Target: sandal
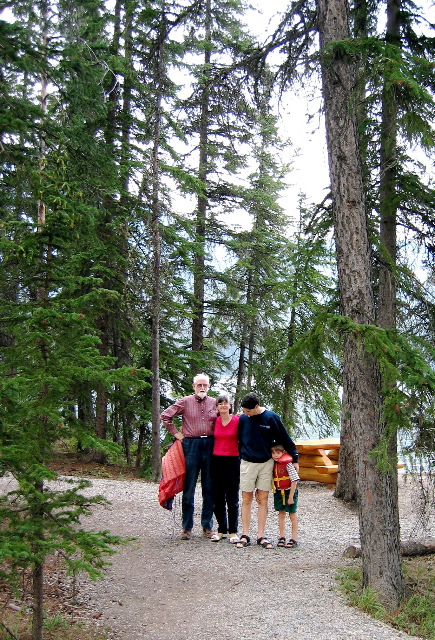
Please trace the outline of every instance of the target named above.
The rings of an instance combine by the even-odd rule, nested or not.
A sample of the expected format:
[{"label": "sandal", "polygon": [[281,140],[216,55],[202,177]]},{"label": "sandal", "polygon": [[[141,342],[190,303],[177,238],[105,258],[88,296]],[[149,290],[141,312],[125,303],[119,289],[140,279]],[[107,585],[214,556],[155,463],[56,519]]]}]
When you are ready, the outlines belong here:
[{"label": "sandal", "polygon": [[236,534],[232,534],[234,535],[230,535],[229,540],[229,541],[231,544],[235,544],[239,542],[240,540],[239,536]]},{"label": "sandal", "polygon": [[283,549],[286,545],[285,537],[280,537],[278,540],[277,547],[282,547]]},{"label": "sandal", "polygon": [[273,545],[266,537],[262,537],[257,539],[257,545],[261,546],[265,549],[270,550],[268,549],[273,549]]},{"label": "sandal", "polygon": [[217,542],[223,539],[224,538],[226,538],[226,535],[224,534],[219,533],[215,533],[211,536],[210,540],[213,542]]},{"label": "sandal", "polygon": [[191,538],[191,531],[189,530],[183,530],[183,531],[180,537],[180,540],[190,540]]},{"label": "sandal", "polygon": [[213,531],[209,529],[203,529],[203,536],[208,538],[211,539],[213,535]]},{"label": "sandal", "polygon": [[236,548],[242,548],[250,545],[250,537],[244,534],[240,537],[240,538],[238,542],[235,543]]},{"label": "sandal", "polygon": [[293,548],[298,546],[298,542],[295,540],[291,538],[292,539],[289,539],[285,546],[287,548]]}]

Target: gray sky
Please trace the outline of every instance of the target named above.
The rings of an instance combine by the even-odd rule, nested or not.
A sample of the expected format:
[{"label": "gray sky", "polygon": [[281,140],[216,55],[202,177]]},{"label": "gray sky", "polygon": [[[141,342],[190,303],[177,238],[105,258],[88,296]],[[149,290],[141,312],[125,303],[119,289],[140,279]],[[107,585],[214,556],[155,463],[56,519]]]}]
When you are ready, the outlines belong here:
[{"label": "gray sky", "polygon": [[[287,179],[290,184],[280,201],[281,206],[291,215],[298,202],[299,194],[304,193],[307,197],[308,202],[320,202],[326,195],[329,183],[328,163],[323,118],[321,114],[316,115],[308,123],[308,112],[312,115],[319,111],[321,106],[319,86],[314,88],[317,99],[310,98],[308,91],[302,92],[297,96],[293,91],[287,94],[279,106],[280,124],[280,129],[283,133],[283,137],[290,138],[294,146],[282,160],[287,161],[292,160],[292,170]],[[271,34],[279,21],[279,17],[288,5],[287,0],[251,0],[253,10],[246,14],[246,21],[250,29],[258,38],[260,42],[264,41],[266,34]],[[298,157],[293,156],[298,150]]]}]

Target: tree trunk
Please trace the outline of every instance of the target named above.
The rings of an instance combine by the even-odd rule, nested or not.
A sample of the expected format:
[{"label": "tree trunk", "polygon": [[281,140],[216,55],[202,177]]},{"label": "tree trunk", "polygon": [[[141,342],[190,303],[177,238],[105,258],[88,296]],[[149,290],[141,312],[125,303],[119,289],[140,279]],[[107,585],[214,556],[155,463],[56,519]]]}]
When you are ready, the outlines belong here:
[{"label": "tree trunk", "polygon": [[[332,43],[349,39],[348,5],[345,0],[317,0],[318,19],[322,56],[322,77],[328,154],[333,202],[333,214],[340,295],[341,313],[353,323],[374,325],[375,313],[372,286],[370,249],[367,231],[362,165],[359,152],[357,120],[353,103],[357,70],[354,58],[334,51]],[[366,351],[359,331],[351,326],[344,338],[343,361],[343,387],[347,405],[349,424],[348,436],[354,448],[360,533],[363,563],[363,585],[375,591],[384,605],[390,609],[396,608],[406,591],[401,570],[397,478],[395,471],[381,472],[371,452],[379,443],[383,434],[381,385],[379,371],[373,359]]]},{"label": "tree trunk", "polygon": [[161,275],[160,271],[161,261],[160,212],[160,183],[159,153],[161,138],[162,103],[164,86],[164,45],[166,34],[166,28],[163,14],[157,50],[156,80],[157,88],[155,98],[155,109],[154,140],[152,158],[152,217],[151,221],[152,247],[153,254],[152,259],[153,280],[152,297],[151,357],[152,397],[152,428],[151,445],[152,465],[152,480],[157,481],[161,479],[161,469],[160,406],[160,356],[159,352],[161,304],[160,285]]},{"label": "tree trunk", "polygon": [[357,488],[356,479],[355,460],[352,442],[351,423],[349,419],[349,409],[347,396],[343,390],[342,399],[341,422],[340,437],[341,443],[339,455],[339,464],[340,472],[337,477],[337,482],[333,496],[346,502],[357,502]]},{"label": "tree trunk", "polygon": [[32,640],[43,640],[43,621],[44,617],[43,612],[43,563],[39,562],[34,566],[32,580],[32,592],[33,596],[32,601],[33,605],[32,618]]},{"label": "tree trunk", "polygon": [[[384,81],[382,100],[381,142],[380,157],[380,259],[379,284],[378,325],[384,328],[394,328],[396,324],[396,292],[395,271],[397,255],[396,223],[397,211],[396,182],[396,170],[397,160],[396,156],[397,138],[397,100],[394,89]],[[399,18],[400,0],[387,0],[387,24],[386,41],[396,45],[400,45],[400,27]]]},{"label": "tree trunk", "polygon": [[233,411],[235,414],[238,412],[241,396],[243,385],[243,381],[245,373],[245,357],[246,345],[245,328],[243,328],[242,339],[240,344],[239,353],[239,357],[237,373],[236,389],[234,401]]},{"label": "tree trunk", "polygon": [[[396,193],[397,139],[397,101],[394,88],[388,87],[388,82],[385,78],[382,99],[381,143],[380,154],[380,256],[379,279],[379,294],[377,320],[380,327],[387,329],[392,329],[396,327],[396,279],[395,274],[397,263],[397,197]],[[399,20],[400,0],[387,0],[387,22],[386,41],[396,45],[400,45],[400,25]],[[388,431],[388,447],[390,460],[397,460],[397,430],[391,426]],[[395,465],[391,472],[393,497],[397,501],[397,471]],[[393,381],[390,386],[395,387]]]},{"label": "tree trunk", "polygon": [[[119,202],[119,211],[127,211],[130,203],[128,196],[131,173],[130,164],[130,140],[132,116],[131,112],[133,67],[132,58],[133,53],[132,30],[134,15],[134,4],[126,1],[125,6],[124,29],[124,68],[122,94],[121,143],[120,177],[121,187]],[[133,419],[132,412],[128,410],[130,399],[127,393],[122,387],[118,386],[116,395],[117,401],[113,402],[112,410],[113,414],[113,420],[116,425],[114,441],[119,442],[122,434],[122,443],[126,458],[127,464],[131,464],[131,426]],[[129,341],[126,336],[130,323],[127,310],[123,307],[120,314],[113,310],[112,314],[113,320],[113,352],[116,359],[116,367],[131,366],[130,347]],[[118,263],[116,276],[119,290],[123,295],[127,287],[127,271],[125,267],[128,259],[128,230],[122,222],[122,227],[116,238],[119,248],[119,253],[122,258]],[[121,7],[117,3],[113,46],[117,51],[121,31],[120,16]]]},{"label": "tree trunk", "polygon": [[77,396],[77,413],[78,419],[85,423],[89,427],[95,423],[95,416],[94,409],[91,392],[87,384],[81,384],[78,389]]},{"label": "tree trunk", "polygon": [[[359,144],[361,160],[363,172],[363,183],[366,188],[369,182],[368,153],[367,118],[368,118],[367,109],[366,91],[367,75],[367,64],[365,56],[360,56],[358,61],[357,80],[356,114],[358,120]],[[355,0],[353,10],[354,16],[354,37],[365,39],[370,37],[370,10],[368,0]],[[368,210],[367,203],[365,208]]]},{"label": "tree trunk", "polygon": [[[351,424],[347,418],[349,412],[347,404],[347,397],[343,394],[342,402],[341,429],[340,467],[341,471],[338,475],[334,496],[346,502],[357,502],[357,493],[354,454],[351,444],[351,437],[347,435]],[[356,90],[359,94],[356,98],[356,115],[358,123],[359,145],[363,174],[363,185],[367,186],[369,173],[367,165],[367,141],[364,134],[367,115],[365,92],[366,68],[363,60],[359,60],[357,75],[357,86]],[[354,23],[354,38],[368,38],[368,13],[367,0],[356,0],[354,7],[355,18]]]},{"label": "tree trunk", "polygon": [[256,323],[255,319],[251,319],[250,323],[248,345],[247,371],[247,390],[251,391],[253,387],[253,380],[254,374],[253,370],[254,362],[254,352],[256,332]]},{"label": "tree trunk", "polygon": [[138,440],[136,457],[135,464],[135,468],[140,468],[141,464],[142,456],[143,444],[145,435],[146,427],[145,423],[142,421],[139,426],[139,435]]},{"label": "tree trunk", "polygon": [[[249,319],[245,310],[242,316],[242,326],[238,368],[237,373],[236,393],[234,403],[234,413],[238,412],[239,404],[241,399],[246,371],[246,360],[247,342],[249,327]],[[252,278],[252,270],[248,271],[246,286],[246,308],[251,304]]]},{"label": "tree trunk", "polygon": [[205,192],[208,174],[208,138],[209,116],[209,70],[211,59],[211,0],[206,0],[205,7],[205,39],[204,62],[204,77],[201,98],[201,107],[199,141],[199,162],[198,177],[203,185],[202,191],[198,197],[196,227],[196,249],[194,259],[194,282],[193,286],[194,304],[194,315],[192,323],[192,351],[202,351],[204,340],[204,306],[205,284],[205,244],[206,220],[208,201]]},{"label": "tree trunk", "polygon": [[[107,273],[110,269],[112,258],[111,252],[113,220],[113,210],[116,205],[112,195],[108,193],[103,196],[103,218],[100,223],[99,234],[103,243],[108,247],[106,262],[101,277],[104,287],[111,290],[112,284],[108,279]],[[104,134],[107,149],[113,151],[117,134],[116,113],[119,98],[118,81],[111,74],[107,74],[111,85],[106,88],[108,99],[107,119]],[[107,426],[108,404],[109,395],[107,390],[102,384],[96,390],[95,417],[95,431],[97,438],[107,439]],[[99,347],[99,352],[102,357],[109,355],[111,328],[111,322],[113,315],[106,311],[102,311],[98,323],[101,343]],[[117,0],[115,4],[114,17],[114,31],[111,46],[111,52],[113,56],[119,55],[120,41],[120,29],[122,6],[122,0]]]},{"label": "tree trunk", "polygon": [[131,434],[129,427],[128,420],[124,411],[121,415],[122,417],[122,426],[123,442],[123,446],[125,454],[127,464],[130,465],[132,463],[130,446]]},{"label": "tree trunk", "polygon": [[[108,393],[107,388],[100,384],[97,389],[95,412],[95,432],[97,437],[104,440],[107,438]],[[107,356],[109,352],[109,330],[108,326],[109,322],[109,315],[105,312],[100,318],[99,322],[100,336],[101,342],[99,346],[99,352],[102,357]]]},{"label": "tree trunk", "polygon": [[[402,542],[401,545],[401,555],[404,556],[411,557],[435,554],[435,539],[431,538],[418,541],[411,540]],[[361,548],[351,545],[346,548],[343,554],[346,557],[353,558],[362,557]]]},{"label": "tree trunk", "polygon": [[[284,374],[283,383],[283,401],[282,420],[287,429],[289,424],[294,424],[294,405],[292,393],[293,379],[294,377],[292,369],[288,369]],[[295,340],[296,310],[295,306],[298,288],[298,274],[296,270],[293,281],[292,307],[291,308],[290,321],[287,330],[287,348],[290,349],[294,344]]]},{"label": "tree trunk", "polygon": [[[43,640],[43,621],[44,617],[43,606],[44,599],[43,580],[44,561],[40,559],[34,562],[32,577],[32,600],[33,604],[32,619],[32,640]],[[32,550],[36,557],[40,558],[41,550],[40,544],[44,537],[43,528],[44,512],[42,506],[43,498],[38,498],[44,491],[43,481],[37,480],[34,485],[35,491],[35,500],[31,510],[35,521],[39,526],[36,534],[32,542]],[[45,250],[44,246],[41,242],[40,266],[39,281],[37,287],[37,299],[42,306],[45,302],[48,294],[46,286],[47,272],[47,263],[50,249]],[[41,4],[42,36],[42,48],[45,53],[48,41],[48,4],[44,0]],[[47,105],[47,75],[44,69],[41,74],[41,93],[40,97],[41,111],[45,120]],[[46,223],[46,206],[43,200],[39,198],[37,206],[37,223],[38,235],[42,232]],[[48,375],[48,355],[46,339],[42,337],[37,340],[45,370]],[[41,134],[40,145],[39,169],[41,173],[44,171],[46,147],[43,133]],[[39,419],[40,432],[45,434],[47,427],[47,416],[41,415]],[[40,438],[39,446],[40,446],[39,464],[44,464],[44,451],[43,438]],[[41,403],[43,403],[48,394],[48,382],[43,382]],[[46,123],[42,122],[41,132]],[[47,374],[45,381],[49,379]]]}]

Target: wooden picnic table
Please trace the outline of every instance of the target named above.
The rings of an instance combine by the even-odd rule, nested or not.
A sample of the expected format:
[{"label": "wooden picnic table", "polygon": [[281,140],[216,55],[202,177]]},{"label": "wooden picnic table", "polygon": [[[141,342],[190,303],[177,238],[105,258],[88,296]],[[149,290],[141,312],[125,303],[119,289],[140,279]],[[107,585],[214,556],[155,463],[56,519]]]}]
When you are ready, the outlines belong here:
[{"label": "wooden picnic table", "polygon": [[[326,484],[332,489],[335,485],[337,480],[340,443],[340,438],[326,438],[314,440],[300,440],[295,442],[299,455],[299,475],[302,480],[307,480],[321,482]],[[397,463],[397,469],[403,468],[407,465],[403,463]]]},{"label": "wooden picnic table", "polygon": [[295,442],[299,455],[299,475],[302,480],[309,480],[324,483],[332,487],[336,485],[338,470],[338,460],[340,445],[340,438],[326,438],[314,440],[300,440]]}]

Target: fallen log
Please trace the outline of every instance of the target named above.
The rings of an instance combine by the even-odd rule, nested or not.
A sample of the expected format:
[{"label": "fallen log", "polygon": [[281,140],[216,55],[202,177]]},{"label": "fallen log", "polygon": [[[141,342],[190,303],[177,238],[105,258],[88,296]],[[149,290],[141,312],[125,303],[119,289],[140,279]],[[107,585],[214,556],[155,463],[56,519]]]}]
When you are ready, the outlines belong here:
[{"label": "fallen log", "polygon": [[[429,538],[422,541],[403,541],[401,544],[401,555],[406,556],[419,556],[433,554],[435,553],[435,538]],[[353,558],[361,557],[361,548],[350,544],[345,550],[343,554],[344,557]]]}]

